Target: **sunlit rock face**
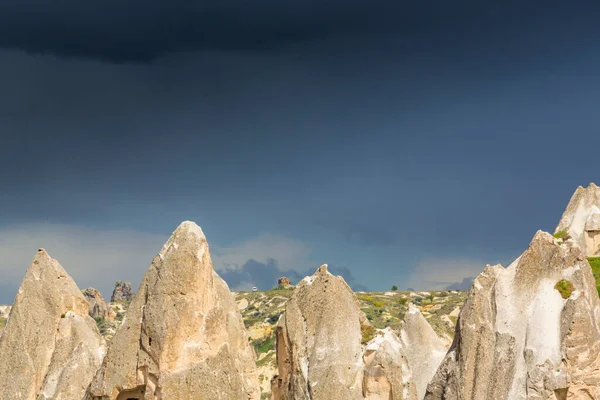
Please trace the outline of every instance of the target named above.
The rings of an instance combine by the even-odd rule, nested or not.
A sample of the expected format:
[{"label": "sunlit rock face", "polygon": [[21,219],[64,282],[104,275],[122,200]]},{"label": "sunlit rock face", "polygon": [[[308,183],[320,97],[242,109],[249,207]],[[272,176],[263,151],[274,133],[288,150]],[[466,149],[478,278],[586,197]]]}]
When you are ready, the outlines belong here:
[{"label": "sunlit rock face", "polygon": [[[445,354],[445,346],[416,307],[412,306],[404,321],[401,340],[391,329],[380,330],[373,328],[360,310],[357,298],[342,277],[331,275],[327,270],[327,265],[323,265],[312,276],[304,278],[296,287],[277,325],[277,361],[278,375],[272,380],[272,393],[275,400],[284,399],[339,400],[354,399],[385,400],[417,400],[424,396],[424,388]],[[412,364],[422,376],[417,377],[411,369]],[[420,346],[411,350],[406,346]]]},{"label": "sunlit rock face", "polygon": [[555,233],[565,231],[568,235],[582,250],[587,257],[600,255],[600,188],[591,182],[588,187],[584,188],[579,186],[571,198],[566,209],[563,214],[557,227]]},{"label": "sunlit rock face", "polygon": [[600,399],[600,313],[599,300],[591,269],[576,241],[563,242],[539,230],[526,251],[506,269],[499,265],[487,267],[475,280],[469,296],[459,316],[453,344],[427,389],[426,400],[447,399],[473,400],[486,399]]},{"label": "sunlit rock face", "polygon": [[123,323],[114,337],[105,360],[90,386],[87,398],[100,400],[141,399],[165,400],[169,399],[192,400],[198,399],[247,400],[259,400],[260,394],[254,351],[250,346],[241,316],[226,284],[213,269],[206,238],[200,228],[192,222],[184,222],[175,231],[152,262],[125,316]]},{"label": "sunlit rock face", "polygon": [[44,249],[40,249],[26,273],[12,307],[6,327],[0,339],[0,397],[7,400],[18,399],[59,400],[82,399],[86,389],[102,361],[106,346],[93,319],[88,314],[88,304],[82,293],[73,280],[56,260],[52,259]]}]

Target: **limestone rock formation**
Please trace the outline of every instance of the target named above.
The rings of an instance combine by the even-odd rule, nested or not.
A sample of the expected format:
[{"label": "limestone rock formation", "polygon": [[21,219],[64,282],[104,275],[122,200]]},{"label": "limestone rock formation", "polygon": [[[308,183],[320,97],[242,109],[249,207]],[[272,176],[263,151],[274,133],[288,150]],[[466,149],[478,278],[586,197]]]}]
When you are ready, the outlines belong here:
[{"label": "limestone rock formation", "polygon": [[279,321],[276,332],[277,344],[277,363],[279,375],[274,378],[272,392],[275,399],[309,399],[346,400],[362,398],[362,354],[359,304],[354,294],[342,278],[330,274],[327,270],[327,265],[322,265],[312,277],[306,277],[298,284]]},{"label": "limestone rock formation", "polygon": [[414,374],[411,370],[407,357],[406,350],[396,334],[388,328],[378,331],[374,339],[367,344],[363,357],[364,366],[363,389],[363,395],[366,400],[414,400],[419,399]]},{"label": "limestone rock formation", "polygon": [[7,319],[9,315],[11,308],[11,306],[9,305],[0,305],[0,317],[3,318]]},{"label": "limestone rock formation", "polygon": [[110,302],[115,302],[132,301],[135,294],[132,291],[130,282],[117,281],[111,297]]},{"label": "limestone rock formation", "polygon": [[417,307],[411,303],[405,316],[400,334],[401,341],[403,345],[409,367],[416,385],[417,397],[423,399],[429,382],[436,372],[448,349],[446,342],[439,337],[428,322],[423,316]]},{"label": "limestone rock formation", "polygon": [[449,399],[471,400],[488,399],[508,400],[533,399],[600,399],[600,303],[591,269],[582,250],[572,240],[562,244],[550,234],[538,231],[526,251],[506,269],[499,265],[489,266],[475,279],[472,290],[459,315],[453,344],[427,389],[426,400]]},{"label": "limestone rock formation", "polygon": [[98,330],[94,321],[88,314],[88,303],[75,283],[56,260],[52,259],[44,249],[40,249],[26,273],[12,307],[8,321],[0,340],[0,391],[2,399],[44,400],[48,399],[59,400],[81,399],[100,364],[105,353],[105,343]]},{"label": "limestone rock formation", "polygon": [[[276,331],[277,362],[278,374],[272,381],[272,392],[274,400],[309,399],[313,400],[392,399],[416,399],[415,387],[398,337],[390,331],[377,331],[371,327],[360,309],[357,298],[341,276],[332,276],[327,270],[327,265],[323,265],[310,277],[304,278],[297,286],[278,323]],[[364,331],[375,334],[365,347],[361,344],[365,339],[362,334],[361,325]]]},{"label": "limestone rock formation", "polygon": [[97,400],[137,399],[170,400],[220,399],[224,400],[259,399],[260,393],[256,371],[254,350],[249,346],[244,325],[236,304],[226,284],[213,269],[206,237],[195,223],[185,221],[178,227],[154,259],[126,313],[123,323],[115,335],[102,365],[91,384],[86,398]]},{"label": "limestone rock formation", "polygon": [[563,214],[555,231],[557,233],[565,230],[583,251],[586,257],[600,255],[600,188],[591,182],[588,187],[584,188],[579,186],[574,193],[571,198],[566,209]]},{"label": "limestone rock formation", "polygon": [[89,305],[89,313],[92,318],[102,318],[104,319],[108,317],[108,309],[103,297],[97,289],[89,287],[82,291],[82,292]]}]

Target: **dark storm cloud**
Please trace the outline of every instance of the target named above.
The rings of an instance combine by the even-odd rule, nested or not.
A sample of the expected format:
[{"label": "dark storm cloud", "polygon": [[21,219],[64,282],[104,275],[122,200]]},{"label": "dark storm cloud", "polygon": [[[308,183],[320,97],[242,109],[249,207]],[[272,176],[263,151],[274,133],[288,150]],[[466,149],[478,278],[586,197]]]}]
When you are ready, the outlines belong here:
[{"label": "dark storm cloud", "polygon": [[152,0],[65,2],[49,2],[41,0],[18,1],[13,0],[0,3],[0,47],[70,56],[97,58],[116,62],[133,61],[147,62],[165,53],[171,52],[205,50],[261,50],[284,49],[287,44],[322,38],[335,35],[395,32],[411,36],[435,32],[451,33],[453,38],[471,37],[474,29],[504,36],[518,26],[527,26],[552,17],[568,17],[574,13],[588,16],[593,3],[581,0],[574,8],[571,3],[556,0],[543,2],[506,1],[500,4],[470,0],[453,2],[441,1],[418,2],[377,0],[313,1],[300,0],[290,1],[265,0],[254,2],[237,0],[221,1]]},{"label": "dark storm cloud", "polygon": [[464,278],[461,282],[455,282],[451,284],[446,287],[447,290],[469,290],[472,286],[475,277],[466,277],[468,278]]},{"label": "dark storm cloud", "polygon": [[[254,285],[260,290],[268,290],[276,286],[279,278],[285,275],[295,285],[306,276],[314,275],[315,269],[308,269],[304,271],[290,270],[283,271],[279,268],[276,260],[270,259],[265,263],[250,259],[239,269],[228,269],[219,271],[219,275],[226,281],[232,290],[250,290]],[[367,287],[357,282],[349,269],[345,267],[340,267],[333,265],[328,265],[328,271],[334,275],[343,277],[346,282],[353,290],[360,291],[366,291]]]}]

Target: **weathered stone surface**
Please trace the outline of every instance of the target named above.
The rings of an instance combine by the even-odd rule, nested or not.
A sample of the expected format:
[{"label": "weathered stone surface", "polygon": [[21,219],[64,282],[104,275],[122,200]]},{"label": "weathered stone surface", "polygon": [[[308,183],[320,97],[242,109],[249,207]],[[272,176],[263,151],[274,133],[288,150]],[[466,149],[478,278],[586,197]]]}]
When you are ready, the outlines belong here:
[{"label": "weathered stone surface", "polygon": [[401,342],[396,334],[389,329],[379,330],[374,339],[367,344],[363,358],[364,364],[363,395],[366,400],[418,400],[417,387],[415,381],[415,377],[410,368],[406,353],[406,349]]},{"label": "weathered stone surface", "polygon": [[110,302],[132,301],[135,294],[132,291],[130,282],[117,281],[111,297]]},{"label": "weathered stone surface", "polygon": [[342,277],[331,275],[327,270],[327,265],[323,265],[310,277],[304,278],[296,287],[278,323],[276,331],[277,362],[278,374],[272,381],[272,394],[274,399],[348,400],[355,399],[416,399],[416,390],[400,340],[391,330],[378,331],[370,327],[375,336],[363,347],[361,329],[370,325],[360,310],[357,298]]},{"label": "weathered stone surface", "polygon": [[277,363],[279,375],[274,378],[272,392],[275,399],[349,400],[362,398],[362,387],[363,369],[359,304],[354,294],[342,278],[330,274],[327,270],[327,265],[322,265],[312,277],[306,277],[298,284],[281,317],[277,327]]},{"label": "weathered stone surface", "polygon": [[141,399],[163,400],[178,399],[182,400],[213,399],[231,400],[238,399],[259,399],[260,393],[256,371],[254,350],[248,345],[248,338],[237,306],[226,284],[213,270],[206,238],[199,227],[192,222],[182,222],[153,261],[144,277],[139,290],[128,309],[123,323],[112,340],[111,345],[102,365],[91,385],[86,398],[102,400]]},{"label": "weathered stone surface", "polygon": [[286,277],[280,277],[278,280],[278,287],[283,288],[287,288],[291,286],[291,281]]},{"label": "weathered stone surface", "polygon": [[9,315],[11,308],[11,306],[9,305],[0,305],[0,317],[5,318],[7,319]]},{"label": "weathered stone surface", "polygon": [[0,339],[0,391],[2,399],[72,400],[82,398],[88,385],[99,366],[105,353],[105,344],[93,320],[88,314],[88,303],[75,283],[55,259],[53,259],[41,248],[26,273],[12,307],[6,327]]},{"label": "weathered stone surface", "polygon": [[581,248],[586,256],[592,256],[600,254],[600,188],[591,182],[588,187],[584,188],[579,186],[572,196],[556,228],[555,233],[565,229],[574,242]]},{"label": "weathered stone surface", "polygon": [[99,291],[91,287],[89,287],[82,291],[82,292],[88,303],[89,307],[89,315],[93,318],[103,318],[103,319],[108,317],[108,309],[103,297]]},{"label": "weathered stone surface", "polygon": [[[581,249],[573,241],[560,245],[550,234],[538,231],[526,251],[506,269],[499,265],[489,266],[475,280],[470,294],[459,316],[453,345],[427,388],[426,400],[445,399],[475,400],[484,399],[600,399],[600,304],[591,270]],[[565,292],[563,297],[555,287],[560,280],[570,281],[575,289],[571,293]]]},{"label": "weathered stone surface", "polygon": [[448,349],[446,342],[439,337],[421,313],[418,308],[411,303],[405,316],[403,325],[400,334],[400,338],[404,348],[409,367],[416,385],[417,397],[423,399],[429,382],[436,372]]}]

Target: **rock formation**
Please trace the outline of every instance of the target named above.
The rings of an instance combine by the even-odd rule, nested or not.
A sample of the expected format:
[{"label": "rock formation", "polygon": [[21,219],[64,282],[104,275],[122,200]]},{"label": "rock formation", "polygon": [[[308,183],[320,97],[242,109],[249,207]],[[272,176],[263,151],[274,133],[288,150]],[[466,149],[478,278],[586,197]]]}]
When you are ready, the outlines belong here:
[{"label": "rock formation", "polygon": [[130,282],[117,281],[110,300],[111,302],[115,302],[132,301],[135,294],[132,291]]},{"label": "rock formation", "polygon": [[103,297],[97,289],[90,287],[82,291],[83,294],[88,303],[89,307],[89,313],[92,318],[100,318],[104,319],[108,317],[108,309]]},{"label": "rock formation", "polygon": [[591,182],[587,188],[579,186],[571,198],[566,209],[563,214],[554,234],[564,231],[572,238],[583,251],[587,257],[600,254],[600,188]]},{"label": "rock formation", "polygon": [[448,349],[445,342],[438,336],[416,306],[411,303],[405,316],[400,334],[400,338],[404,348],[409,367],[416,385],[417,398],[423,399],[426,391],[427,385],[436,372]]},{"label": "rock formation", "polygon": [[9,305],[0,305],[0,317],[5,318],[7,319],[9,315],[11,308],[11,306]]},{"label": "rock formation", "polygon": [[182,222],[152,262],[142,281],[138,293],[130,304],[122,324],[113,339],[108,352],[88,391],[87,399],[101,400],[142,399],[165,400],[221,399],[226,400],[259,399],[260,395],[253,350],[248,344],[248,339],[240,313],[227,285],[213,270],[208,244],[200,228],[192,222]]},{"label": "rock formation", "polygon": [[472,290],[460,313],[452,346],[428,387],[425,400],[447,399],[473,400],[488,399],[510,400],[529,399],[600,399],[600,303],[590,267],[576,241],[561,242],[547,233],[538,231],[526,251],[506,269],[499,265],[489,266],[475,279]]},{"label": "rock formation", "polygon": [[411,370],[403,345],[396,334],[388,328],[384,330],[378,330],[374,339],[367,343],[363,357],[364,370],[362,394],[364,399],[373,400],[414,400],[419,399],[415,382],[415,377]]},{"label": "rock formation", "polygon": [[278,287],[281,288],[287,288],[291,286],[291,281],[286,277],[280,277],[278,280]]},{"label": "rock formation", "polygon": [[[313,400],[392,399],[416,399],[416,391],[401,344],[397,336],[389,330],[378,331],[371,327],[361,311],[356,297],[341,276],[332,276],[327,270],[327,265],[322,265],[312,277],[306,277],[298,284],[277,325],[276,334],[277,361],[278,375],[272,380],[272,392],[274,400],[309,399]],[[366,338],[362,332],[371,332],[372,338]],[[366,341],[366,348],[362,345]]]},{"label": "rock formation", "polygon": [[105,341],[100,335],[94,321],[88,314],[88,303],[75,283],[55,259],[53,259],[41,248],[26,273],[12,307],[8,321],[0,340],[0,390],[3,400],[21,399],[26,400],[34,399],[43,400],[49,399],[62,400],[81,399],[100,364],[105,352]]}]

